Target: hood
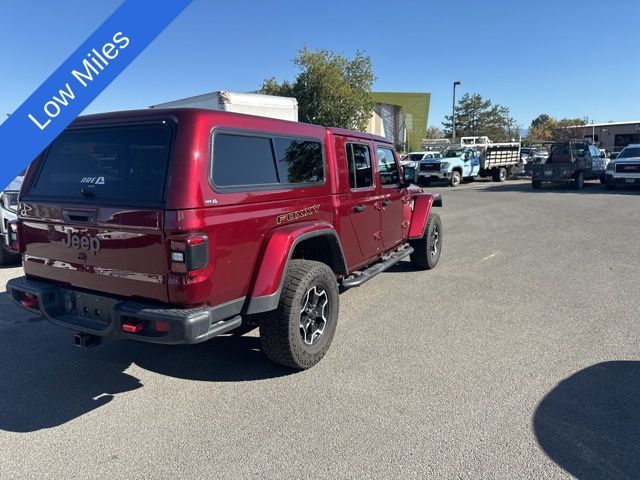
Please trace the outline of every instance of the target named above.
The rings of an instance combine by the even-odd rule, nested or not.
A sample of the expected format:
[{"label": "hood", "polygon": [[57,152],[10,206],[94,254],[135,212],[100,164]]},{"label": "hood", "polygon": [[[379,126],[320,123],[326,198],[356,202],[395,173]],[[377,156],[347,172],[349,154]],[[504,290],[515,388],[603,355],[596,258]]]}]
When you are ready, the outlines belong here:
[{"label": "hood", "polygon": [[24,178],[23,176],[18,176],[3,190],[6,191],[20,191]]},{"label": "hood", "polygon": [[640,157],[626,157],[628,158],[623,158],[611,159],[610,161],[617,164],[626,163],[636,163],[640,162]]}]

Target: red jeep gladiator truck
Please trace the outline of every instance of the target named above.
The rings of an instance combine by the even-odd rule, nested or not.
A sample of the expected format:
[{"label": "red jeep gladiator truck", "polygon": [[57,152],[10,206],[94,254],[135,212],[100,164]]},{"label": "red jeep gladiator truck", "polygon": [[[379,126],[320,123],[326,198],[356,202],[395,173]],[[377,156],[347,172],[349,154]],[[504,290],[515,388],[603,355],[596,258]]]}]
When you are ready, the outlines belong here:
[{"label": "red jeep gladiator truck", "polygon": [[427,194],[405,183],[396,153],[387,139],[358,132],[232,113],[195,109],[157,109],[81,116],[33,162],[25,178],[20,197],[17,224],[12,226],[13,248],[22,254],[25,276],[10,280],[6,288],[11,299],[21,306],[77,333],[73,341],[80,346],[93,346],[106,336],[166,344],[197,343],[229,331],[244,332],[259,326],[263,351],[273,361],[298,369],[310,368],[324,356],[333,338],[338,317],[339,289],[357,286],[406,257],[420,270],[436,266],[442,249],[442,220],[430,209],[443,203],[438,195]]}]

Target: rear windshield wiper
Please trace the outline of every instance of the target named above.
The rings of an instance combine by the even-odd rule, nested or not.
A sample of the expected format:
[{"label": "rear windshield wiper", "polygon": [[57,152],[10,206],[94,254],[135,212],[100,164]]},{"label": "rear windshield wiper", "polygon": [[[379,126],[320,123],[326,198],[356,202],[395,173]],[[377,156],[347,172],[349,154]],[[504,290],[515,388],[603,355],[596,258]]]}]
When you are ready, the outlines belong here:
[{"label": "rear windshield wiper", "polygon": [[80,191],[80,194],[85,197],[95,197],[95,193],[84,188],[83,187]]}]

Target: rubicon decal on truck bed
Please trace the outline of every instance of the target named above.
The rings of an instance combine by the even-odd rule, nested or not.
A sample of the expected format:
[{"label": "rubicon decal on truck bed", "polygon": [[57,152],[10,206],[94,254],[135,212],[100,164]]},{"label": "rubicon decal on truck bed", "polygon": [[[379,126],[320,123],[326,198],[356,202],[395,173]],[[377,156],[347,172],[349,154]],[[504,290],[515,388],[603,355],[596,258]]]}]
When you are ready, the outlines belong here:
[{"label": "rubicon decal on truck bed", "polygon": [[284,222],[288,222],[296,220],[304,217],[313,215],[314,213],[318,213],[321,205],[314,205],[304,209],[280,215],[276,219],[276,223],[279,225]]}]

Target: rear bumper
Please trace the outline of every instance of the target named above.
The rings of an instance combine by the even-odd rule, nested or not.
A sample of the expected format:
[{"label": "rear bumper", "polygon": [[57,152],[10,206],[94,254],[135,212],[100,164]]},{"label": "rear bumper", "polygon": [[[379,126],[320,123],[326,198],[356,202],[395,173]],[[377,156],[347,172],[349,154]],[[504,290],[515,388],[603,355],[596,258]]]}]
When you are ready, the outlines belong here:
[{"label": "rear bumper", "polygon": [[219,319],[220,310],[206,307],[183,309],[101,295],[61,286],[55,283],[20,277],[9,280],[7,284],[7,293],[13,302],[29,311],[42,316],[54,324],[77,331],[103,337],[118,337],[159,344],[185,344],[198,343],[241,326],[242,318],[238,315],[233,315],[228,318]]}]

